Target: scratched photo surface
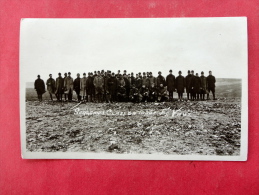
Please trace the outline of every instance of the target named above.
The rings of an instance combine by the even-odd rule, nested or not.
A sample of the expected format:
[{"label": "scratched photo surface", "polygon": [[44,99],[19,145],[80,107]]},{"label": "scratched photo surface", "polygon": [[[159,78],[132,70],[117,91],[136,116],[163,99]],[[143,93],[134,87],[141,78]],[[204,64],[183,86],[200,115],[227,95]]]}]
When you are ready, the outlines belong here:
[{"label": "scratched photo surface", "polygon": [[[26,158],[123,159],[182,160],[246,160],[247,146],[247,49],[246,18],[242,17],[234,18],[183,18],[127,19],[25,19],[21,21],[20,66],[21,124],[22,156]],[[64,73],[70,73],[69,77],[71,81],[64,77]],[[215,81],[210,80],[209,73],[214,77]],[[48,75],[52,74],[52,81]]]}]

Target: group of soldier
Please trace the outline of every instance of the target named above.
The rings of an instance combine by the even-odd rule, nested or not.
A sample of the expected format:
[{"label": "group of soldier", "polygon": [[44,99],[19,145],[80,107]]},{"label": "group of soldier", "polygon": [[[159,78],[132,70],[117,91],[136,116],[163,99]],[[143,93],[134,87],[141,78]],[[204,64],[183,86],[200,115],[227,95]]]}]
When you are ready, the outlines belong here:
[{"label": "group of soldier", "polygon": [[[114,72],[101,70],[103,71],[94,71],[94,73],[89,72],[87,76],[85,72],[81,78],[79,72],[74,80],[72,77],[70,72],[64,74],[63,78],[60,72],[55,81],[52,77],[52,74],[49,74],[49,78],[46,83],[48,93],[49,91],[50,98],[53,102],[53,95],[55,95],[58,101],[72,101],[73,91],[75,91],[77,95],[77,101],[82,102],[136,102],[134,103],[143,102],[154,102],[173,101],[173,93],[175,90],[178,94],[178,101],[183,101],[183,94],[186,90],[187,96],[187,100],[205,100],[205,95],[207,95],[207,99],[209,99],[209,93],[212,92],[214,101],[215,99],[215,86],[216,80],[211,71],[209,71],[208,77],[204,76],[204,72],[201,72],[201,77],[193,71],[188,70],[188,74],[185,78],[179,70],[177,78],[172,74],[172,70],[169,70],[169,73],[165,78],[159,70],[157,78],[153,76],[152,72],[145,72],[134,75],[134,73],[128,74],[125,69],[122,74],[119,69],[116,75]],[[45,85],[39,74],[37,80],[36,78],[34,85],[37,92],[39,101],[42,101],[42,94],[45,93]]]}]

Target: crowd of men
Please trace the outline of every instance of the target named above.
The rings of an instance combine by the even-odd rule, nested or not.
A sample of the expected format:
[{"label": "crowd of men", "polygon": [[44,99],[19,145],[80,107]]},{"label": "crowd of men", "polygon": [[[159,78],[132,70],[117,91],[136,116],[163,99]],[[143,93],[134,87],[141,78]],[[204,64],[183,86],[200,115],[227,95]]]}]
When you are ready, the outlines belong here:
[{"label": "crowd of men", "polygon": [[[154,102],[173,101],[173,93],[175,90],[178,94],[178,101],[183,101],[183,94],[186,90],[187,96],[187,100],[205,100],[205,95],[207,95],[206,99],[209,99],[209,93],[212,92],[214,101],[215,99],[215,86],[216,80],[211,71],[209,71],[209,76],[204,76],[204,72],[201,72],[201,76],[189,70],[186,77],[182,76],[182,72],[179,70],[177,78],[172,74],[172,70],[169,70],[169,73],[165,78],[159,70],[157,78],[153,76],[152,72],[145,72],[134,75],[134,73],[128,74],[125,69],[122,74],[119,69],[116,75],[114,72],[101,70],[103,71],[94,71],[94,73],[89,72],[87,76],[85,72],[81,78],[79,72],[74,80],[72,77],[70,72],[64,74],[64,78],[59,72],[57,78],[53,79],[51,74],[49,74],[49,78],[46,83],[48,93],[49,91],[50,98],[53,102],[53,95],[55,95],[58,101],[72,101],[73,91],[75,91],[77,95],[77,101],[90,102],[136,102],[134,103],[143,102]],[[37,92],[39,101],[42,101],[42,94],[45,93],[45,86],[44,81],[41,79],[39,74],[37,80],[36,78],[34,85]]]}]

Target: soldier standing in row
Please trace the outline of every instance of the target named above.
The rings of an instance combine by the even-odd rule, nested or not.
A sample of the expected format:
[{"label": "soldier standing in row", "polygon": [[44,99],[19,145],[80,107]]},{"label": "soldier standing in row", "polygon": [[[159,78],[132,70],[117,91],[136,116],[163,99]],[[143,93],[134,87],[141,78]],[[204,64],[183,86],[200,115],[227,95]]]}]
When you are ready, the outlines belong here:
[{"label": "soldier standing in row", "polygon": [[185,84],[185,80],[183,76],[181,74],[183,73],[180,71],[178,72],[179,76],[176,77],[176,83],[175,81],[176,88],[178,95],[178,101],[183,101],[183,96]]},{"label": "soldier standing in row", "polygon": [[83,73],[83,78],[81,78],[80,83],[80,94],[82,98],[83,101],[87,101],[87,87],[86,89],[87,85],[87,80],[86,73]]},{"label": "soldier standing in row", "polygon": [[[66,102],[68,98],[68,94],[67,93],[64,93],[64,90],[63,90],[63,93],[64,93],[64,98]],[[67,73],[64,73],[63,84],[64,85],[64,82],[66,79],[67,78]],[[64,89],[64,88],[63,89]],[[62,98],[61,99],[62,99]]]},{"label": "soldier standing in row", "polygon": [[125,98],[127,102],[129,98],[130,88],[130,80],[129,80],[127,75],[125,73],[124,76],[125,87],[126,93],[126,98]]},{"label": "soldier standing in row", "polygon": [[166,83],[167,89],[169,93],[169,101],[173,101],[173,93],[175,90],[175,77],[172,73],[172,69],[171,71],[170,69],[169,74],[166,78]]},{"label": "soldier standing in row", "polygon": [[56,79],[56,93],[57,99],[58,101],[62,101],[62,96],[64,92],[64,80],[61,75],[61,73],[58,73],[58,77]]},{"label": "soldier standing in row", "polygon": [[135,86],[139,91],[142,86],[142,80],[139,75],[140,74],[136,74]]},{"label": "soldier standing in row", "polygon": [[111,96],[111,100],[109,101],[113,102],[116,102],[117,100],[116,94],[117,96],[118,81],[116,78],[114,73],[112,73],[111,77],[107,80],[108,88],[109,92]]},{"label": "soldier standing in row", "polygon": [[152,87],[153,84],[155,88],[156,86],[156,79],[157,78],[153,77],[152,72],[149,72],[149,78],[148,76],[149,82],[149,87]]},{"label": "soldier standing in row", "polygon": [[205,100],[205,95],[207,92],[207,80],[205,76],[204,77],[204,73],[202,70],[200,78],[201,82],[200,95],[200,100],[204,100],[203,101]]},{"label": "soldier standing in row", "polygon": [[39,77],[35,80],[34,85],[34,87],[36,91],[38,96],[38,99],[41,103],[42,99],[42,93],[43,95],[46,91],[45,90],[45,85],[44,81],[40,78],[40,75],[36,76]]},{"label": "soldier standing in row", "polygon": [[52,93],[53,94],[55,94],[56,89],[55,88],[55,81],[52,77],[52,74],[49,74],[49,78],[46,83],[47,87],[47,92],[48,90],[51,100],[53,101]]},{"label": "soldier standing in row", "polygon": [[102,102],[103,93],[104,89],[103,88],[104,84],[104,80],[102,76],[100,75],[100,71],[98,71],[98,73],[96,77],[94,79],[93,83],[95,88],[96,100],[98,103]]},{"label": "soldier standing in row", "polygon": [[191,86],[190,82],[191,82],[192,75],[190,71],[191,70],[188,70],[188,74],[185,78],[185,83],[187,96],[187,100],[191,99],[190,98],[191,90],[190,86]]},{"label": "soldier standing in row", "polygon": [[160,87],[161,83],[163,86],[163,88],[166,84],[165,79],[162,75],[161,71],[158,72],[158,77],[156,79],[156,86],[159,87]]},{"label": "soldier standing in row", "polygon": [[215,86],[216,80],[214,76],[212,75],[212,71],[209,71],[209,76],[207,78],[207,88],[208,90],[207,99],[209,99],[209,95],[210,91],[212,92],[213,96],[213,100],[216,100],[215,95]]},{"label": "soldier standing in row", "polygon": [[73,91],[73,77],[72,79],[71,74],[72,73],[68,72],[68,76],[64,79],[64,84],[65,92],[63,93],[68,94],[68,101],[70,102],[72,101]]},{"label": "soldier standing in row", "polygon": [[92,71],[91,73],[88,73],[88,77],[87,80],[86,85],[88,97],[88,102],[93,102],[94,95],[95,91],[93,82],[94,80]]},{"label": "soldier standing in row", "polygon": [[77,95],[77,99],[79,103],[81,100],[80,90],[80,86],[81,80],[80,75],[78,72],[77,77],[74,81],[73,83],[73,87]]}]

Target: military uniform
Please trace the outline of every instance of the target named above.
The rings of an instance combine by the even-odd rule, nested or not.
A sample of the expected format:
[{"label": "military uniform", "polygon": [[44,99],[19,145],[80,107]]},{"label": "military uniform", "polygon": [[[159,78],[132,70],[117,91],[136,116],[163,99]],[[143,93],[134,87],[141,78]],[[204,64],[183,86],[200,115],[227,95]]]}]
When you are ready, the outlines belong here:
[{"label": "military uniform", "polygon": [[178,95],[179,100],[182,100],[184,91],[185,81],[184,77],[181,75],[180,75],[176,77],[176,83],[175,81],[176,87],[176,88]]},{"label": "military uniform", "polygon": [[[211,93],[209,92],[211,91],[213,95],[213,99],[215,100],[215,86],[216,80],[214,76],[210,75],[207,77],[207,85],[208,93]],[[209,99],[209,94],[207,95],[207,99]]]},{"label": "military uniform", "polygon": [[173,99],[173,93],[175,90],[175,76],[173,74],[169,74],[166,78],[166,82],[167,90],[169,93],[169,101],[172,101]]},{"label": "military uniform", "polygon": [[64,86],[65,90],[64,93],[68,95],[68,101],[72,101],[73,91],[73,78],[71,76],[67,76],[64,80]]},{"label": "military uniform", "polygon": [[43,80],[38,76],[38,80],[37,78],[34,83],[34,87],[36,91],[38,96],[38,100],[41,101],[42,101],[42,93],[43,95],[46,91],[45,90],[45,84]]},{"label": "military uniform", "polygon": [[62,101],[62,96],[64,92],[64,80],[61,76],[60,74],[60,76],[56,78],[56,93],[55,91],[58,101]]},{"label": "military uniform", "polygon": [[77,95],[78,102],[79,101],[81,101],[80,88],[80,81],[81,81],[80,77],[78,77],[74,80],[73,85],[73,87]]}]

